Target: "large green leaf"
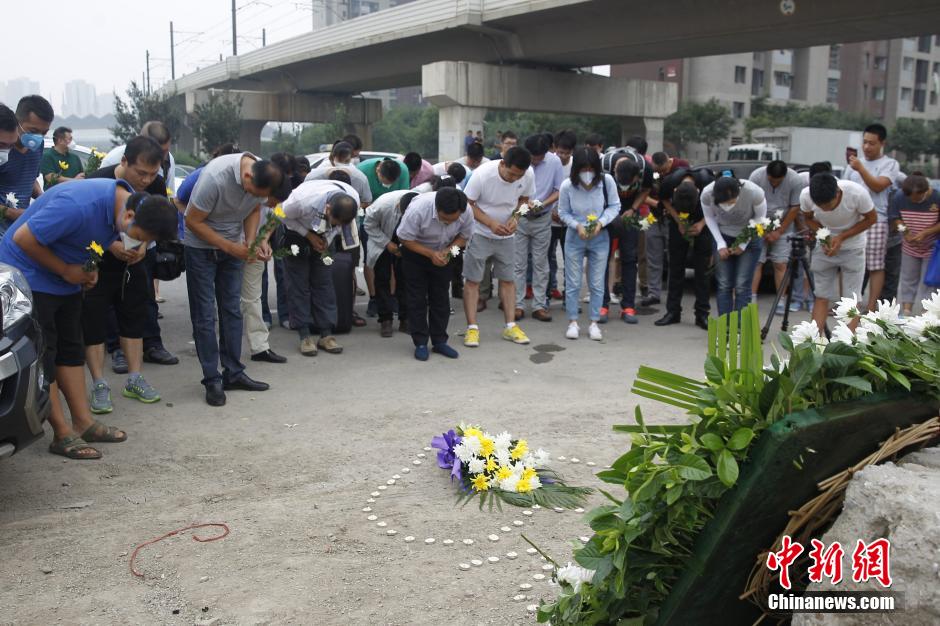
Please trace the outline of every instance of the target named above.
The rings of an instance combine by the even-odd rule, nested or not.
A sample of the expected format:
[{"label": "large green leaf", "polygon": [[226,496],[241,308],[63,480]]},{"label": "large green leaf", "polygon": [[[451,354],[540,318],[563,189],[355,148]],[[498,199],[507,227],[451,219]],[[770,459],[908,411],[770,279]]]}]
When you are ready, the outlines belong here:
[{"label": "large green leaf", "polygon": [[736,430],[728,441],[727,446],[730,450],[742,450],[748,446],[755,435],[754,431],[749,428],[743,427]]},{"label": "large green leaf", "polygon": [[677,469],[679,476],[687,480],[696,481],[703,480],[713,475],[712,471],[706,460],[694,454],[689,453],[683,455],[673,464]]},{"label": "large green leaf", "polygon": [[738,464],[733,455],[729,450],[725,449],[719,453],[717,467],[718,476],[722,483],[728,487],[733,486],[737,480],[739,472]]},{"label": "large green leaf", "polygon": [[715,452],[722,450],[724,447],[724,441],[717,435],[713,433],[705,433],[700,438],[701,444],[708,449]]},{"label": "large green leaf", "polygon": [[869,393],[873,390],[870,382],[858,376],[845,376],[834,379],[832,383],[839,384],[857,389],[861,391]]}]

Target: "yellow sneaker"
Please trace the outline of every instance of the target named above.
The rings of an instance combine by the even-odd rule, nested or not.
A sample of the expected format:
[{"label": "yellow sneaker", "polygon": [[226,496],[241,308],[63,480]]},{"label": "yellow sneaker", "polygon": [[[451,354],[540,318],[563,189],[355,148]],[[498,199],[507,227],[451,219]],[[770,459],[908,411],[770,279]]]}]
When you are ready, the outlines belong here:
[{"label": "yellow sneaker", "polygon": [[505,328],[502,335],[505,340],[511,341],[517,344],[525,345],[530,343],[530,340],[518,325],[515,325],[510,328]]},{"label": "yellow sneaker", "polygon": [[465,347],[479,347],[479,330],[475,328],[468,328],[465,335],[464,342]]}]

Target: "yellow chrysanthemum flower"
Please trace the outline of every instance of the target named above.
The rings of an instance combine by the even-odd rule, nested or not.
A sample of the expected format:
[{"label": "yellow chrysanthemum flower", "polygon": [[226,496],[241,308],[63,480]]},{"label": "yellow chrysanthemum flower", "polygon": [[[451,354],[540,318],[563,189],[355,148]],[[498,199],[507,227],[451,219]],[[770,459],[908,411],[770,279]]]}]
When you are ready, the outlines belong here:
[{"label": "yellow chrysanthemum flower", "polygon": [[516,492],[523,493],[531,491],[531,482],[527,479],[523,478],[518,481],[516,487]]},{"label": "yellow chrysanthemum flower", "polygon": [[486,460],[485,470],[488,472],[492,472],[498,469],[498,464],[495,458],[491,457]]},{"label": "yellow chrysanthemum flower", "polygon": [[480,437],[481,447],[481,455],[485,457],[490,457],[495,450],[495,445],[493,440],[485,437]]},{"label": "yellow chrysanthemum flower", "polygon": [[471,437],[475,436],[480,437],[483,435],[482,431],[475,427],[469,427],[463,431],[464,437]]},{"label": "yellow chrysanthemum flower", "polygon": [[280,219],[284,219],[287,217],[286,216],[281,205],[279,203],[274,209],[273,214],[274,212],[274,216]]},{"label": "yellow chrysanthemum flower", "polygon": [[98,256],[103,256],[104,251],[101,245],[94,241],[92,241],[87,249],[94,251]]},{"label": "yellow chrysanthemum flower", "polygon": [[683,220],[688,220],[690,215],[688,212],[681,212],[683,213],[679,213],[679,218]]},{"label": "yellow chrysanthemum flower", "polygon": [[488,490],[489,486],[488,480],[484,474],[478,474],[472,479],[471,483],[473,488],[477,491],[484,491]]},{"label": "yellow chrysanthemum flower", "polygon": [[589,214],[586,219],[588,223],[592,223],[597,221],[598,219],[597,215],[593,214]]},{"label": "yellow chrysanthemum flower", "polygon": [[758,235],[758,236],[763,237],[765,232],[764,226],[762,224],[758,224],[755,228]]},{"label": "yellow chrysanthemum flower", "polygon": [[522,480],[530,480],[538,474],[534,468],[524,468],[522,475]]},{"label": "yellow chrysanthemum flower", "polygon": [[499,468],[496,475],[497,479],[501,481],[509,478],[512,474],[512,468],[505,466]]},{"label": "yellow chrysanthemum flower", "polygon": [[58,163],[60,169],[64,170],[68,170],[69,168],[69,163],[66,161],[61,161],[61,159]]},{"label": "yellow chrysanthemum flower", "polygon": [[515,460],[521,459],[528,451],[528,448],[526,440],[519,440],[516,445],[511,452],[511,458]]},{"label": "yellow chrysanthemum flower", "polygon": [[649,213],[646,219],[648,223],[652,225],[653,224],[657,223],[658,220],[656,218],[652,213]]}]

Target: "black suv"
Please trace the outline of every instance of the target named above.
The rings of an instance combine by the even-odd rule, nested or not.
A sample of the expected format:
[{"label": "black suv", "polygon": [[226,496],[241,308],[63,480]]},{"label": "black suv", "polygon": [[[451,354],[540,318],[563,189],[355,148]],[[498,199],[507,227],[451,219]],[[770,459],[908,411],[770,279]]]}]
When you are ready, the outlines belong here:
[{"label": "black suv", "polygon": [[51,381],[44,381],[41,362],[42,340],[41,330],[33,316],[33,305],[32,294],[28,284],[21,272],[12,266],[0,263],[0,306],[2,310],[2,327],[0,331],[0,458],[8,457],[39,438],[43,435],[43,423],[47,417],[50,405],[48,385]]}]

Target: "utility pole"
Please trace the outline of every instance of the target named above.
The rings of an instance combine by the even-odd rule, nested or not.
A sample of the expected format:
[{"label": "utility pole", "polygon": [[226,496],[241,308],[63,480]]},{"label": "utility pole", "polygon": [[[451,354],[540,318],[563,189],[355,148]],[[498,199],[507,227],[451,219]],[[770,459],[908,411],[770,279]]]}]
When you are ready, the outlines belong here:
[{"label": "utility pole", "polygon": [[262,47],[265,47],[266,45],[266,30],[264,27],[262,30]]},{"label": "utility pole", "polygon": [[171,54],[170,58],[171,62],[171,79],[175,81],[175,57],[174,34],[173,21],[170,21],[170,50]]},{"label": "utility pole", "polygon": [[150,77],[150,58],[149,49],[146,52],[146,90],[149,96],[151,92]]},{"label": "utility pole", "polygon": [[237,41],[236,18],[236,0],[232,0],[232,36],[233,56],[237,56]]}]

